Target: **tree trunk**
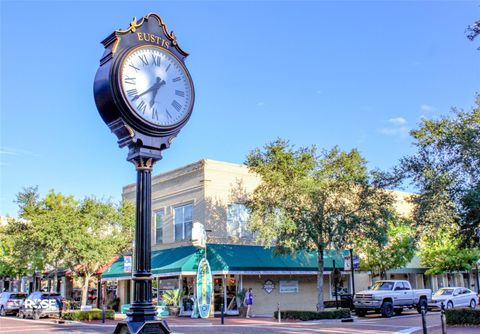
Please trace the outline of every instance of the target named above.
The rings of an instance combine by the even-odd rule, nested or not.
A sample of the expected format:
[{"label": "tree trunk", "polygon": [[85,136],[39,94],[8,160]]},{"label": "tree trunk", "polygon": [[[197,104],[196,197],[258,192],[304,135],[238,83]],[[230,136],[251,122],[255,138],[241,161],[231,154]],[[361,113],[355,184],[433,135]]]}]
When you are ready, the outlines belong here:
[{"label": "tree trunk", "polygon": [[324,255],[323,248],[319,248],[318,251],[318,265],[317,286],[317,311],[323,311],[324,309],[324,286],[323,282],[324,264]]},{"label": "tree trunk", "polygon": [[54,289],[50,292],[57,292],[58,278],[58,270],[59,269],[55,268],[54,280],[52,285],[52,289]]},{"label": "tree trunk", "polygon": [[83,279],[82,294],[81,301],[81,305],[84,306],[87,304],[88,296],[89,283],[91,275],[86,273],[85,272]]}]

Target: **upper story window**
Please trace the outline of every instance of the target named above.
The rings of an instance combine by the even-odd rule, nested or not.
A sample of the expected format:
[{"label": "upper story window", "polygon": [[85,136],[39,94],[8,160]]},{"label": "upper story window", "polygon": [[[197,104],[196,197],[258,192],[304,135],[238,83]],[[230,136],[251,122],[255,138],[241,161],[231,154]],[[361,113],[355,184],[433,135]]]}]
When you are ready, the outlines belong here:
[{"label": "upper story window", "polygon": [[193,205],[191,204],[177,207],[174,208],[174,241],[186,240],[190,240],[192,233],[192,227],[193,223],[192,216]]},{"label": "upper story window", "polygon": [[253,236],[252,234],[246,227],[249,216],[249,212],[247,208],[244,204],[236,203],[228,205],[227,212],[227,230],[228,236],[232,237],[247,238],[252,238]]},{"label": "upper story window", "polygon": [[164,215],[164,210],[162,209],[155,212],[155,243],[158,244],[162,244],[163,242],[163,235]]}]

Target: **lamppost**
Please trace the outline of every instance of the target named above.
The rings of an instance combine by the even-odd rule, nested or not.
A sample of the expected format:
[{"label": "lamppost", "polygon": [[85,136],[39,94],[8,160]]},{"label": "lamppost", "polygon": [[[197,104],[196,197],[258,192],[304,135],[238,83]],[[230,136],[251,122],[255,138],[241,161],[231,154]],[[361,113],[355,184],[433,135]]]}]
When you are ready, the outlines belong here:
[{"label": "lamppost", "polygon": [[150,13],[138,21],[134,18],[127,30],[116,30],[102,42],[105,48],[94,82],[94,90],[96,106],[103,120],[117,137],[119,148],[129,148],[127,160],[134,164],[137,172],[135,241],[134,254],[135,258],[132,279],[134,283],[133,301],[125,322],[120,322],[115,329],[114,334],[135,333],[170,333],[167,323],[156,318],[156,309],[152,303],[151,246],[151,174],[154,163],[162,158],[161,152],[169,147],[173,139],[187,122],[193,109],[194,99],[194,89],[192,80],[184,62],[187,55],[179,46],[173,32],[169,33],[166,26],[158,14]]}]

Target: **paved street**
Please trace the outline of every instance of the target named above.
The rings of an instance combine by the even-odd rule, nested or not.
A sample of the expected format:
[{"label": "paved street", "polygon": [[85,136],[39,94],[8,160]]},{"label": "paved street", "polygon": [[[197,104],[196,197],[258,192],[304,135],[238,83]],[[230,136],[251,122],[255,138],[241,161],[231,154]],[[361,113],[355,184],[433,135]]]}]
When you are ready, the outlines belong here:
[{"label": "paved street", "polygon": [[[280,324],[267,318],[251,319],[226,318],[225,325],[221,325],[219,318],[203,320],[180,318],[168,318],[167,320],[174,333],[179,334],[201,333],[216,334],[230,333],[255,334],[277,333],[282,334],[318,333],[335,334],[341,333],[350,334],[362,333],[371,334],[421,334],[421,317],[415,313],[407,313],[407,314],[389,319],[385,319],[376,315],[372,315],[362,319],[357,319],[352,323],[342,323],[334,321],[306,322],[284,322]],[[39,334],[56,333],[112,333],[116,323],[112,320],[105,324],[98,322],[56,324],[54,320],[43,319],[38,321],[18,319],[13,317],[0,318],[0,332],[4,334],[25,333]],[[440,326],[439,313],[431,313],[427,316],[428,334],[439,333]],[[467,329],[463,328],[449,328],[448,334],[471,334],[480,332],[480,327]]]}]

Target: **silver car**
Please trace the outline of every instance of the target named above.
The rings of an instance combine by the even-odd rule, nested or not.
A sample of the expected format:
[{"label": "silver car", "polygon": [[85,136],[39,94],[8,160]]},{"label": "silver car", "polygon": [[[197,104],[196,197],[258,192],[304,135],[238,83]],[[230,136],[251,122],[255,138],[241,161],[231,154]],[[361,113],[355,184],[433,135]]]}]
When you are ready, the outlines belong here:
[{"label": "silver car", "polygon": [[27,296],[27,294],[22,292],[4,292],[0,294],[0,316],[4,316],[8,314],[17,314],[19,310],[20,306]]},{"label": "silver car", "polygon": [[442,303],[444,304],[445,308],[449,309],[454,308],[464,308],[466,307],[475,308],[477,304],[477,297],[476,293],[466,288],[460,287],[447,287],[439,289],[433,296],[432,299],[432,303],[429,307],[436,307],[440,308]]}]

